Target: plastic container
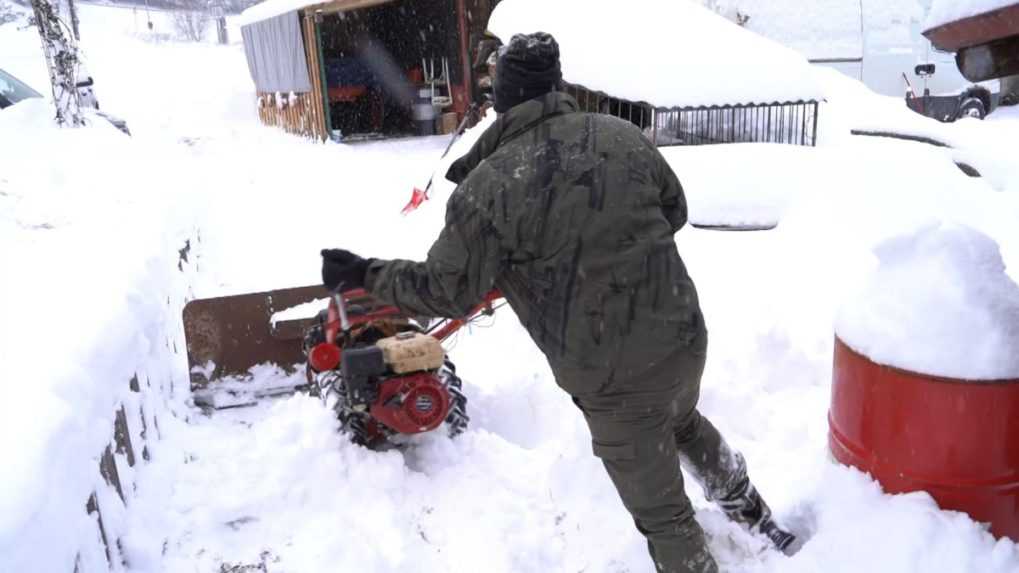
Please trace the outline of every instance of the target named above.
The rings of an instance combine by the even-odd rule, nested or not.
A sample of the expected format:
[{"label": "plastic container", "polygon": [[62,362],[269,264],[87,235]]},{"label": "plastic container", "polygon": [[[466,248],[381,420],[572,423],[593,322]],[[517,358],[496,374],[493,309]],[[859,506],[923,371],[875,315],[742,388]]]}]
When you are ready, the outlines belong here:
[{"label": "plastic container", "polygon": [[432,102],[432,92],[430,88],[423,88],[418,91],[417,98],[413,107],[413,118],[417,127],[417,131],[418,135],[435,135],[435,125],[437,114],[436,106]]},{"label": "plastic container", "polygon": [[966,512],[977,521],[990,523],[992,533],[1019,541],[1019,380],[971,381],[924,375],[874,363],[836,338],[831,407],[829,415],[829,443],[832,454],[840,462],[870,473],[889,494],[923,490],[931,494],[941,508]]}]

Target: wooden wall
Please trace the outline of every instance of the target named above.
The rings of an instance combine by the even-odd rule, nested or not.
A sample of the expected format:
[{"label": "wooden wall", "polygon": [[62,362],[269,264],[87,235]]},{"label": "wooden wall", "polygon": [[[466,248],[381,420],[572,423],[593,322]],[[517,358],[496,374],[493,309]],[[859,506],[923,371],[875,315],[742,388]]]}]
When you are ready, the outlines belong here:
[{"label": "wooden wall", "polygon": [[262,124],[278,127],[289,133],[324,140],[327,136],[323,119],[319,113],[319,108],[316,104],[314,94],[310,93],[268,93],[258,92],[258,114]]},{"label": "wooden wall", "polygon": [[316,35],[314,18],[311,13],[306,13],[302,19],[302,26],[309,77],[311,82],[311,92],[292,93],[276,93],[258,92],[257,97],[259,118],[263,124],[278,127],[289,133],[326,141],[329,136],[327,126],[326,109],[323,97],[322,79]]}]

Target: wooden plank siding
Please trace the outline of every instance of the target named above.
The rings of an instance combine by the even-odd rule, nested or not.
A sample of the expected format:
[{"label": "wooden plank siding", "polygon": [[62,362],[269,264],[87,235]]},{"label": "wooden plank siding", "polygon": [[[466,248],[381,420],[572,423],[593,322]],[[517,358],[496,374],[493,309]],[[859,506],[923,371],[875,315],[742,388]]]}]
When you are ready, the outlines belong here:
[{"label": "wooden plank siding", "polygon": [[305,58],[311,83],[311,92],[283,93],[257,92],[258,117],[263,124],[281,128],[289,133],[323,141],[328,138],[326,116],[327,111],[324,102],[315,29],[314,15],[307,12],[302,20],[302,27],[305,49]]},{"label": "wooden plank siding", "polygon": [[307,93],[270,93],[258,92],[258,114],[262,124],[282,128],[286,132],[311,138],[319,138],[324,139],[324,127],[320,127],[314,120],[314,107],[313,94]]}]

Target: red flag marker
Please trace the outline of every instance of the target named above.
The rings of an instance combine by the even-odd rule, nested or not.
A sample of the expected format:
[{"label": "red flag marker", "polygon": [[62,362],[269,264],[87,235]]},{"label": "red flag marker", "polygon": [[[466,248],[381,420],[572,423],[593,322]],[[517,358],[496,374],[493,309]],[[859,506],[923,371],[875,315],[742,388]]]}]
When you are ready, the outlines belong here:
[{"label": "red flag marker", "polygon": [[405,215],[417,209],[424,201],[428,199],[427,191],[423,191],[418,188],[414,188],[411,199],[402,210],[401,213]]}]

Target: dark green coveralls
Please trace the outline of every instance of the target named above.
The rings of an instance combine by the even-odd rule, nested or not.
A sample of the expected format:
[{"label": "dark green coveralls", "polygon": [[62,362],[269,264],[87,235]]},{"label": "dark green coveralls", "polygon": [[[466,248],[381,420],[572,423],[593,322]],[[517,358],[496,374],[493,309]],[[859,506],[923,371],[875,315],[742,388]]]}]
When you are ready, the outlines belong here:
[{"label": "dark green coveralls", "polygon": [[601,458],[624,503],[645,537],[660,572],[716,571],[683,485],[679,459],[701,482],[709,499],[724,498],[747,475],[742,457],[729,449],[715,428],[695,410],[708,340],[695,288],[677,251],[674,235],[687,221],[686,201],[679,180],[655,147],[632,125],[615,117],[578,112],[576,102],[566,94],[553,92],[502,113],[466,156],[454,163],[447,177],[459,183],[448,202],[445,227],[423,263],[399,260],[372,262],[365,286],[378,297],[416,315],[462,317],[492,288],[499,288],[549,362],[558,384],[571,395],[589,423],[595,455]]}]

